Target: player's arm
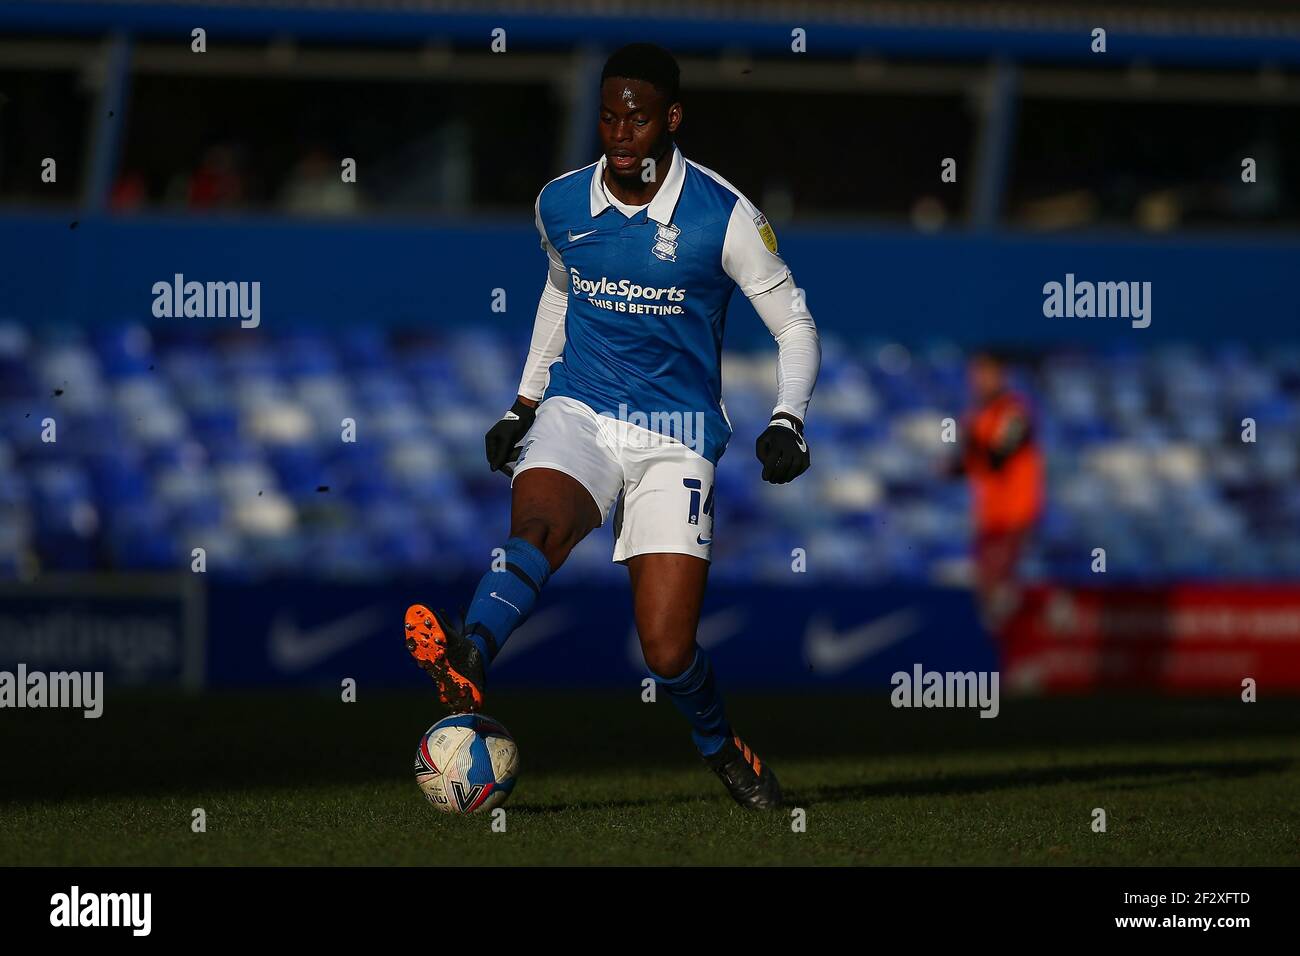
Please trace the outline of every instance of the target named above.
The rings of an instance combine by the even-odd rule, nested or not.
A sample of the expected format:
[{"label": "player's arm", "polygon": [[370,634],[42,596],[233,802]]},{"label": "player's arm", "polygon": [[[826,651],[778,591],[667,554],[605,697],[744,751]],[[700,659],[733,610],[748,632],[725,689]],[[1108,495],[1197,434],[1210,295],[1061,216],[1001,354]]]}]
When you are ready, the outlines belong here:
[{"label": "player's arm", "polygon": [[486,453],[490,469],[496,472],[510,461],[516,447],[533,424],[536,408],[544,394],[551,364],[559,357],[565,343],[565,319],[567,311],[567,275],[561,258],[547,238],[538,213],[536,220],[542,247],[548,253],[549,269],[537,309],[532,337],[520,382],[515,403],[485,436]]},{"label": "player's arm", "polygon": [[810,454],[803,432],[803,425],[820,366],[820,345],[817,331],[803,295],[777,251],[776,238],[768,222],[743,196],[734,209],[723,246],[723,267],[748,298],[777,343],[777,398],[768,426],[756,442],[756,454],[763,467],[763,480],[782,484],[796,478],[810,467]]},{"label": "player's arm", "polygon": [[988,450],[988,459],[990,467],[994,470],[1000,470],[1011,456],[1030,441],[1031,427],[1028,417],[1021,410],[1010,414],[998,430],[998,435]]}]

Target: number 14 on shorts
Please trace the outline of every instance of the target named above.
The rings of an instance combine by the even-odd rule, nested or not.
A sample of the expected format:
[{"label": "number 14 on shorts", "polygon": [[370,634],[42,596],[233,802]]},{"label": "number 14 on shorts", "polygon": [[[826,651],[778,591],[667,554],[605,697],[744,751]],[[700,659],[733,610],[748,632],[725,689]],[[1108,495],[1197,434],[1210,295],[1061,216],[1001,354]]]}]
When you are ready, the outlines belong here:
[{"label": "number 14 on shorts", "polygon": [[698,525],[701,513],[712,518],[714,501],[714,487],[710,485],[707,496],[703,498],[703,503],[701,509],[701,500],[703,492],[703,483],[701,479],[695,478],[685,478],[682,485],[690,491],[690,497],[687,521],[692,525]]}]

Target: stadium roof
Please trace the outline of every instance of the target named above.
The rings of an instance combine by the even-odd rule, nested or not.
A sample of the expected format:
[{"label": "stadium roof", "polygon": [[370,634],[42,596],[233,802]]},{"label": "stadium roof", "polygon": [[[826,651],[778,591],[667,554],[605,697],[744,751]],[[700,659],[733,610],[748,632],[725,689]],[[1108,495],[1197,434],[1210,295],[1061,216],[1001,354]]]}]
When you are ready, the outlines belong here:
[{"label": "stadium roof", "polygon": [[1029,61],[1078,61],[1092,58],[1088,36],[1095,27],[1107,28],[1110,52],[1117,61],[1238,66],[1287,66],[1300,63],[1300,10],[1292,0],[1133,0],[1095,5],[1072,0],[884,0],[801,0],[558,0],[492,0],[274,0],[12,0],[0,4],[0,32],[109,33],[166,36],[200,25],[223,37],[320,39],[357,43],[419,41],[479,42],[506,18],[515,47],[617,44],[633,36],[669,45],[678,53],[732,48],[760,52],[788,52],[792,27],[808,27],[810,52],[821,55],[886,55],[961,58],[1001,57]]},{"label": "stadium roof", "polygon": [[1068,22],[1117,22],[1178,25],[1212,22],[1263,25],[1262,21],[1300,21],[1295,0],[1127,0],[1098,3],[1069,0],[821,0],[493,0],[481,3],[470,0],[251,0],[43,0],[46,5],[139,7],[143,6],[226,7],[257,9],[357,11],[361,12],[478,13],[496,12],[533,15],[692,17],[724,15],[764,18],[814,16],[819,20],[866,21],[875,20],[905,24],[992,26],[1043,26]]}]

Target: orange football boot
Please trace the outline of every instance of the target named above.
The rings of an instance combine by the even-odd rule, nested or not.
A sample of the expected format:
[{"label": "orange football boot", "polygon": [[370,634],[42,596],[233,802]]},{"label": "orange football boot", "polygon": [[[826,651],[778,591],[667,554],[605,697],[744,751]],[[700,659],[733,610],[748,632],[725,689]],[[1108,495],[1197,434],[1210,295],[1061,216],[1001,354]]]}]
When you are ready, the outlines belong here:
[{"label": "orange football boot", "polygon": [[409,607],[405,616],[406,647],[419,666],[426,671],[437,686],[439,698],[454,713],[474,712],[482,708],[485,688],[485,664],[477,645],[454,628],[443,613],[431,611],[423,605],[416,604]]}]

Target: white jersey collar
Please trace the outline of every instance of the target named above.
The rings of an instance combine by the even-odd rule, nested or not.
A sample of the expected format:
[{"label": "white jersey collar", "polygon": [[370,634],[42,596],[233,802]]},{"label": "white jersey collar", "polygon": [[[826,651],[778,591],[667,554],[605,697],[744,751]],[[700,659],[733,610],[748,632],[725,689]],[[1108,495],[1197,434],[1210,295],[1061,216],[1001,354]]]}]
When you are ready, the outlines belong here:
[{"label": "white jersey collar", "polygon": [[[646,210],[648,218],[665,225],[670,224],[684,183],[686,163],[675,143],[671,152],[669,170],[660,188]],[[603,175],[608,161],[603,154],[595,166],[590,186],[590,211],[593,219],[613,204],[603,183]]]}]

